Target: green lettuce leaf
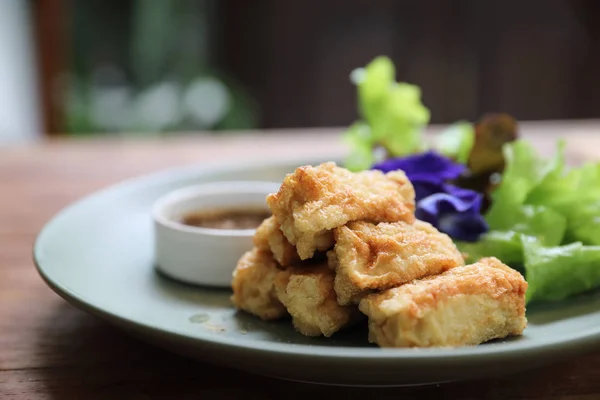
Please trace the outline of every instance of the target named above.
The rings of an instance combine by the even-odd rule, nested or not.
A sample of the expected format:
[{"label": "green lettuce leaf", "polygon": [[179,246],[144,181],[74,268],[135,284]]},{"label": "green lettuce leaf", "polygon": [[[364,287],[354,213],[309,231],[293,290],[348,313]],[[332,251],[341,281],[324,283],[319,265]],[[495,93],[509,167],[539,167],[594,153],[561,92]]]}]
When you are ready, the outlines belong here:
[{"label": "green lettuce leaf", "polygon": [[381,147],[392,157],[408,155],[427,149],[426,142],[423,136],[423,129],[428,124],[430,117],[430,111],[421,103],[421,92],[419,87],[407,83],[395,81],[395,69],[391,60],[383,55],[372,60],[366,67],[357,69],[352,72],[351,78],[357,87],[359,112],[361,119],[352,125],[344,135],[345,143],[350,147],[350,153],[345,163],[346,167],[354,171],[358,171],[370,167],[374,161],[374,156],[367,153],[373,152],[376,147]]},{"label": "green lettuce leaf", "polygon": [[377,120],[369,121],[375,140],[385,148],[391,156],[405,156],[422,150],[425,146],[425,141],[423,135],[423,128],[428,122],[430,117],[429,110],[420,103],[420,90],[417,86],[405,83],[395,83],[390,88],[387,99],[382,107],[382,112]]},{"label": "green lettuce leaf", "polygon": [[504,220],[499,220],[493,228],[474,243],[467,243],[457,242],[458,249],[467,254],[467,262],[474,262],[483,257],[493,256],[512,266],[519,267],[523,262],[522,238],[526,236],[533,237],[541,244],[545,246],[558,246],[563,240],[567,225],[566,217],[554,210],[543,206],[524,205],[520,207]]},{"label": "green lettuce leaf", "polygon": [[548,214],[548,219],[558,223],[557,228],[551,227],[551,232],[546,232],[544,236],[552,237],[541,241],[547,245],[556,245],[561,242],[555,243],[556,238],[563,239],[568,219],[548,201],[550,196],[549,191],[556,191],[557,183],[564,175],[564,142],[559,142],[555,156],[545,161],[539,157],[531,144],[521,139],[505,145],[503,149],[506,161],[506,167],[500,184],[492,194],[492,204],[485,217],[491,229],[504,230],[512,230],[534,236],[541,230],[531,224],[539,224],[543,227],[548,226],[544,213]]},{"label": "green lettuce leaf", "polygon": [[572,207],[569,211],[564,213],[568,216],[568,225],[566,235],[566,241],[571,242],[576,241],[580,241],[585,244],[594,245],[600,245],[600,229],[598,228],[600,225],[600,202],[596,201],[593,203],[584,204],[580,205],[574,202]]},{"label": "green lettuce leaf", "polygon": [[359,112],[362,118],[370,123],[379,120],[384,113],[383,108],[389,94],[389,90],[395,79],[395,68],[391,60],[383,55],[375,58],[364,68],[355,69],[350,76],[357,87]]},{"label": "green lettuce leaf", "polygon": [[503,147],[503,151],[506,162],[506,166],[499,185],[491,195],[492,199],[492,204],[486,215],[486,220],[493,225],[505,218],[506,213],[510,213],[524,204],[528,196],[534,189],[545,177],[549,169],[548,164],[539,158],[535,150],[531,144],[523,139],[521,139],[508,143]]},{"label": "green lettuce leaf", "polygon": [[536,301],[556,301],[565,299],[571,296],[600,286],[600,246],[585,246],[580,241],[563,246],[545,247],[533,238],[523,236],[523,242],[525,277],[529,285],[526,296],[527,302]]},{"label": "green lettuce leaf", "polygon": [[466,263],[473,263],[484,257],[488,257],[492,256],[498,258],[506,264],[512,266],[516,266],[522,264],[523,260],[523,254],[521,238],[522,234],[512,231],[490,231],[482,236],[478,242],[457,242],[456,244],[459,249],[465,256]]},{"label": "green lettuce leaf", "polygon": [[347,144],[350,149],[349,155],[345,162],[345,167],[354,172],[361,171],[370,168],[375,161],[375,157],[372,146],[372,137],[370,128],[365,122],[355,122],[345,133],[342,138],[345,144]]},{"label": "green lettuce leaf", "polygon": [[441,132],[437,139],[436,147],[439,152],[450,158],[455,160],[460,163],[466,164],[468,160],[474,144],[475,136],[475,130],[472,124],[463,120],[452,125],[448,128]]},{"label": "green lettuce leaf", "polygon": [[569,187],[574,185],[580,179],[580,173],[574,170],[569,174],[565,167],[565,157],[564,155],[565,145],[564,141],[558,141],[557,150],[554,156],[549,160],[539,166],[540,170],[540,176],[539,180],[530,190],[525,200],[526,204],[540,204],[550,206],[555,197]]},{"label": "green lettuce leaf", "polygon": [[567,229],[565,237],[565,242],[581,241],[585,244],[600,245],[600,231],[597,227],[600,222],[600,164],[586,164],[582,166],[552,177],[554,179],[547,179],[538,186],[528,197],[527,202],[531,204],[543,204],[554,209],[566,217],[567,221]]},{"label": "green lettuce leaf", "polygon": [[560,244],[564,237],[567,225],[567,219],[560,213],[548,207],[543,206],[523,205],[515,205],[513,208],[507,209],[504,215],[497,215],[498,218],[485,217],[492,231],[510,231],[538,238],[544,245],[553,246]]},{"label": "green lettuce leaf", "polygon": [[504,145],[506,164],[501,183],[492,195],[492,205],[485,217],[492,231],[485,235],[481,242],[460,247],[476,257],[495,256],[510,265],[519,263],[519,247],[516,237],[520,238],[522,262],[529,285],[527,301],[556,301],[600,286],[600,231],[597,227],[600,223],[600,164],[587,164],[577,168],[566,168],[564,155],[565,145],[564,141],[559,142],[554,156],[548,159],[541,159],[531,144],[520,140]]}]

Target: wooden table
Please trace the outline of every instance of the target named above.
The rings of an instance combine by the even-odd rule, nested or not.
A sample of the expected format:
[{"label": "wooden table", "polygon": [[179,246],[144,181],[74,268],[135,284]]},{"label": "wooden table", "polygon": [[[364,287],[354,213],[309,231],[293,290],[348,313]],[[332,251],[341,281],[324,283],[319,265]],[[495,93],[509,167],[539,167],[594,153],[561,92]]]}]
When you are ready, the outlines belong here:
[{"label": "wooden table", "polygon": [[[204,364],[179,357],[137,341],[102,321],[72,307],[46,287],[34,268],[31,258],[32,244],[36,234],[54,213],[78,198],[123,179],[169,167],[220,159],[267,158],[271,155],[313,154],[322,156],[343,154],[337,130],[305,130],[285,132],[251,132],[225,136],[191,135],[161,140],[140,138],[60,141],[0,149],[0,399],[168,399],[207,398],[222,399],[307,398],[320,394],[338,394],[345,398],[373,398],[408,399],[416,398],[529,399],[600,399],[600,348],[586,356],[525,373],[482,381],[411,388],[376,389],[335,388],[284,382]],[[523,131],[546,154],[551,151],[555,139],[560,136],[568,137],[571,160],[600,159],[600,121],[523,124]]]}]

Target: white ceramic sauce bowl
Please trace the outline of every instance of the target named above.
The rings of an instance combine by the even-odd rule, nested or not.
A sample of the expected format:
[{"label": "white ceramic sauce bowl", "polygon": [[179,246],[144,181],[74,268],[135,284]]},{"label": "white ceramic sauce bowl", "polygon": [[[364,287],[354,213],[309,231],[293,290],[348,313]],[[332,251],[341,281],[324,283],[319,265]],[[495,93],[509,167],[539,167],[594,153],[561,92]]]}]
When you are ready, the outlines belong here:
[{"label": "white ceramic sauce bowl", "polygon": [[177,280],[195,284],[220,287],[230,287],[233,271],[240,257],[253,246],[253,237],[255,229],[216,229],[185,225],[181,221],[184,216],[193,213],[218,209],[240,209],[247,208],[268,210],[266,199],[267,194],[277,192],[280,185],[274,182],[258,181],[223,181],[187,187],[174,191],[157,200],[152,209],[155,235],[155,258],[156,268],[164,274]]}]

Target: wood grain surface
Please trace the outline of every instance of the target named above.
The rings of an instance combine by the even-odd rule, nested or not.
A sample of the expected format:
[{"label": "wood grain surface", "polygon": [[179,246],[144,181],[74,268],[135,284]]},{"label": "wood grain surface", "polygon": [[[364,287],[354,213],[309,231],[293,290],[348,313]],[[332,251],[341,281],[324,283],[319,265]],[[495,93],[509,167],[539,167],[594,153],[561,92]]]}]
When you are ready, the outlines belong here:
[{"label": "wood grain surface", "polygon": [[[33,266],[31,252],[34,238],[46,221],[62,208],[80,197],[122,180],[171,167],[217,160],[265,158],[275,154],[281,157],[302,154],[323,156],[343,154],[344,150],[339,143],[339,130],[314,130],[297,131],[249,132],[219,136],[204,134],[185,135],[166,139],[118,138],[96,140],[57,140],[17,147],[0,148],[0,399],[273,399],[339,395],[346,399],[416,399],[439,398],[486,399],[600,399],[600,348],[585,356],[516,375],[509,374],[488,380],[409,388],[341,388],[285,382],[200,363],[174,355],[136,340],[100,320],[72,307],[46,287]],[[523,123],[523,133],[536,143],[544,154],[551,151],[555,139],[562,136],[569,138],[569,160],[600,159],[600,121]]]}]

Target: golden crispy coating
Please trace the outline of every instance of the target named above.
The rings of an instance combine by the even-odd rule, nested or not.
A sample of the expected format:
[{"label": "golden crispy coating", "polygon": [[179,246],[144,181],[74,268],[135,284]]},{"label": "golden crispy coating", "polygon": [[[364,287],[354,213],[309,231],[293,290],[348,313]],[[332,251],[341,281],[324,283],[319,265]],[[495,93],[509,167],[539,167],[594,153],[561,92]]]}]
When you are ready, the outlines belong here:
[{"label": "golden crispy coating", "polygon": [[414,188],[403,171],[395,171],[385,174],[380,171],[372,170],[354,173],[337,166],[332,162],[327,162],[316,167],[308,166],[299,167],[285,178],[278,192],[267,196],[267,202],[288,241],[295,245],[301,260],[310,259],[316,250],[325,251],[332,247],[333,240],[330,230],[345,225],[348,221],[364,220],[376,222],[414,221]]},{"label": "golden crispy coating", "polygon": [[271,216],[263,221],[256,229],[253,239],[253,243],[256,248],[260,250],[266,251],[270,251],[270,248],[268,240],[269,235],[273,233],[274,230],[278,228],[277,224],[273,216]]},{"label": "golden crispy coating", "polygon": [[505,265],[495,258],[484,258],[477,263],[452,269],[440,275],[425,278],[376,294],[367,295],[360,303],[360,310],[369,317],[369,340],[383,347],[448,347],[480,344],[487,341],[512,335],[521,335],[527,324],[525,313],[525,293],[528,285],[521,274]]},{"label": "golden crispy coating", "polygon": [[234,304],[237,308],[259,317],[264,320],[273,320],[287,315],[286,309],[277,298],[274,287],[274,280],[279,270],[275,261],[270,252],[254,248],[243,255],[238,262],[233,274],[232,286],[233,292],[231,299]]},{"label": "golden crispy coating", "polygon": [[428,223],[418,220],[411,224],[403,222],[373,224],[366,222],[353,222],[334,230],[336,246],[328,255],[330,267],[336,270],[335,287],[339,304],[346,304],[359,301],[366,294],[373,291],[387,289],[424,277],[437,274],[460,265],[464,265],[463,257],[449,236],[440,232]]},{"label": "golden crispy coating", "polygon": [[273,254],[274,259],[282,266],[289,266],[299,261],[300,260],[295,248],[286,238],[280,229],[279,225],[273,216],[271,216],[263,221],[263,222],[257,229],[254,238],[254,243],[256,247],[262,250],[269,251]]},{"label": "golden crispy coating", "polygon": [[362,317],[356,306],[338,306],[333,286],[334,280],[333,271],[327,268],[326,263],[318,265],[289,268],[279,272],[275,279],[276,292],[281,302],[286,306],[295,327],[299,332],[307,336],[324,336],[329,337],[338,331],[359,321]]}]

